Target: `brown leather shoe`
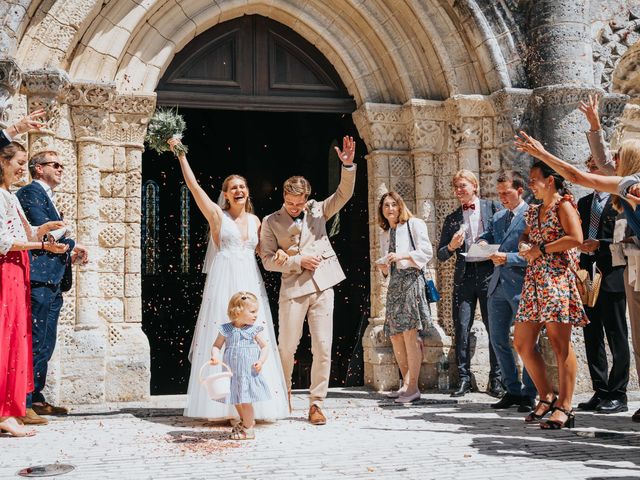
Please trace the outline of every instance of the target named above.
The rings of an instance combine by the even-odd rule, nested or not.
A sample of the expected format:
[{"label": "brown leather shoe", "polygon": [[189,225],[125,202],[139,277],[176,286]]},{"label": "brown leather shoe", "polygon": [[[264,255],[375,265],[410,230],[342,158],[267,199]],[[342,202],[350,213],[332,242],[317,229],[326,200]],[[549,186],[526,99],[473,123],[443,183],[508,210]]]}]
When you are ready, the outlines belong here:
[{"label": "brown leather shoe", "polygon": [[43,404],[35,404],[37,403],[32,404],[32,410],[39,415],[68,415],[68,408],[54,406],[46,402],[41,403]]},{"label": "brown leather shoe", "polygon": [[322,412],[319,406],[313,404],[310,408],[308,417],[309,421],[312,425],[322,425],[326,424],[326,417]]},{"label": "brown leather shoe", "polygon": [[22,421],[24,425],[45,425],[49,423],[48,420],[40,416],[31,408],[26,408],[26,416],[16,417],[21,421]]}]

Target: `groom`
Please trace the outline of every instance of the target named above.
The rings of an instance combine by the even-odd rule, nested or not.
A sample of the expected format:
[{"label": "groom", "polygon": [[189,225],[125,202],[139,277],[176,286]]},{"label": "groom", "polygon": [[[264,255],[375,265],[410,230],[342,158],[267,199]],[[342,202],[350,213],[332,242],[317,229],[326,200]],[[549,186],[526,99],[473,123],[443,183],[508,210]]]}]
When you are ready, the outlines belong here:
[{"label": "groom", "polygon": [[326,222],[344,206],[353,194],[356,176],[356,167],[354,163],[355,143],[351,137],[344,137],[342,150],[335,148],[343,165],[340,182],[336,192],[323,201],[308,200],[311,190],[310,184],[304,177],[295,176],[286,180],[283,187],[284,203],[281,209],[264,218],[261,230],[260,248],[263,265],[267,270],[282,272],[279,302],[279,349],[290,400],[291,382],[295,353],[302,335],[305,316],[308,320],[312,343],[312,355],[309,421],[314,425],[326,424],[326,418],[321,409],[329,385],[333,323],[334,285],[346,279],[327,235]]}]

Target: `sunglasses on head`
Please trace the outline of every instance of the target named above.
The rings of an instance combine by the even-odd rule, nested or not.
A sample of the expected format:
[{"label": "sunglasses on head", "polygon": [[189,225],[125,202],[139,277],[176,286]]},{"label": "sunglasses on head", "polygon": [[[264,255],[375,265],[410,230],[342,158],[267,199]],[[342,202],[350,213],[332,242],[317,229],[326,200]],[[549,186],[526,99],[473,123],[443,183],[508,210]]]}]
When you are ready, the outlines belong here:
[{"label": "sunglasses on head", "polygon": [[51,165],[53,168],[57,170],[57,169],[64,170],[64,165],[58,162],[47,162],[39,164],[42,165]]}]

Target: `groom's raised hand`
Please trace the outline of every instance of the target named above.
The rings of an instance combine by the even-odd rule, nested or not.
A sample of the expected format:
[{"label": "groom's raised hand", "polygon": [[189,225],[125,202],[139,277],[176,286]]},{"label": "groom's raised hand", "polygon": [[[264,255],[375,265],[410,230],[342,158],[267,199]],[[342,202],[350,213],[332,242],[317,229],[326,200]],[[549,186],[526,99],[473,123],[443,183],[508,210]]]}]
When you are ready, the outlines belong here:
[{"label": "groom's raised hand", "polygon": [[344,166],[350,166],[354,164],[355,150],[355,142],[352,137],[346,135],[343,139],[343,146],[342,150],[337,147],[338,146],[334,147],[340,159]]}]

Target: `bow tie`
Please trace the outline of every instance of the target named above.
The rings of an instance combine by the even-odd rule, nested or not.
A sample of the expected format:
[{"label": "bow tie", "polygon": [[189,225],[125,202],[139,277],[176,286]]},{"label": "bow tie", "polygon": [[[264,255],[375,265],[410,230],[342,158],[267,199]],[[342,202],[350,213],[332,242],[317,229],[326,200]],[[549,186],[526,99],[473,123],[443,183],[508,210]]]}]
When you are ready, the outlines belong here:
[{"label": "bow tie", "polygon": [[292,218],[294,221],[295,222],[301,222],[303,220],[304,216],[304,212],[302,212],[296,217],[292,217]]},{"label": "bow tie", "polygon": [[463,205],[463,210],[465,211],[470,209],[471,210],[475,210],[476,206],[474,203],[470,203],[472,204],[467,204]]}]

